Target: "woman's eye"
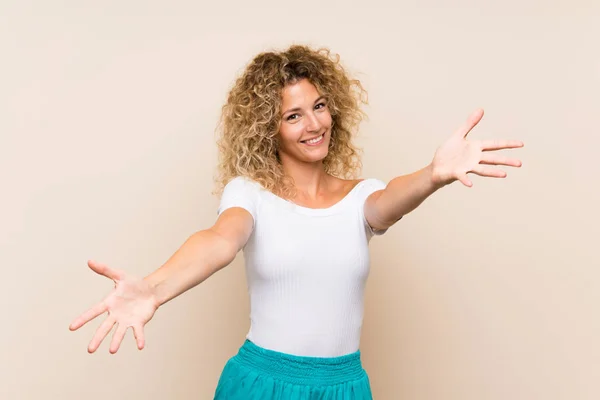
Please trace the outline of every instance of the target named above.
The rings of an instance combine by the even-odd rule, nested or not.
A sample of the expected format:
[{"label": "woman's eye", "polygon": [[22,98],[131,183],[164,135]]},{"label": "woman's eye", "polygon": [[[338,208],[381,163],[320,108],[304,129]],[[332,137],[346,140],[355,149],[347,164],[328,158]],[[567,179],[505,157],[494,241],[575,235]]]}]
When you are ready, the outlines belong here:
[{"label": "woman's eye", "polygon": [[288,116],[286,120],[290,121],[291,120],[297,119],[298,115],[299,114],[293,114],[289,116]]},{"label": "woman's eye", "polygon": [[316,105],[315,108],[318,109],[324,108],[327,105],[324,103],[320,103]]}]

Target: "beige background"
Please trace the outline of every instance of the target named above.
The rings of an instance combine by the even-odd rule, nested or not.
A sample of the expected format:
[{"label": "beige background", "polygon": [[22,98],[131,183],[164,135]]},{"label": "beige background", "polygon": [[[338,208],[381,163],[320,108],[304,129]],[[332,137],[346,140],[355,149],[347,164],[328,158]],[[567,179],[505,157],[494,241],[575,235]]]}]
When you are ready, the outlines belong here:
[{"label": "beige background", "polygon": [[527,148],[509,153],[522,157],[524,168],[510,171],[507,180],[484,180],[475,176],[472,190],[457,184],[440,191],[383,237],[372,241],[372,272],[368,285],[362,349],[376,399],[461,400],[600,399],[600,300],[598,188],[600,61],[600,3],[595,1],[553,2],[511,0],[485,6],[481,1],[426,2],[248,2],[150,2],[4,1],[0,5],[0,203],[0,248],[2,319],[0,333],[0,399],[210,399],[224,363],[240,347],[248,326],[248,306],[242,257],[200,286],[164,306],[147,327],[147,349],[137,352],[130,331],[119,354],[109,355],[107,340],[93,356],[85,351],[99,320],[72,334],[67,328],[71,319],[107,294],[112,283],[86,269],[89,257],[143,276],[163,263],[189,235],[214,223],[217,199],[210,194],[216,159],[214,128],[229,85],[254,54],[265,49],[286,47],[293,42],[329,46],[361,80],[370,92],[369,120],[362,125],[360,143],[365,150],[363,175],[387,180],[428,164],[435,149],[476,107],[484,107],[486,115],[471,137],[524,139]]}]

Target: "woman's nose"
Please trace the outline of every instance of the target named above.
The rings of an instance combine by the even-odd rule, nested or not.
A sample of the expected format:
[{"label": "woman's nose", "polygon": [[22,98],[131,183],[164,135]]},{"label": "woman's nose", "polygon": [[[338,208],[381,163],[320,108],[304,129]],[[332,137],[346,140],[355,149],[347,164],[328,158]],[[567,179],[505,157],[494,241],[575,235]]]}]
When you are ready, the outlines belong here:
[{"label": "woman's nose", "polygon": [[309,113],[306,118],[307,120],[307,125],[306,127],[307,131],[312,132],[316,132],[320,130],[322,125],[320,121],[317,116],[313,113]]}]

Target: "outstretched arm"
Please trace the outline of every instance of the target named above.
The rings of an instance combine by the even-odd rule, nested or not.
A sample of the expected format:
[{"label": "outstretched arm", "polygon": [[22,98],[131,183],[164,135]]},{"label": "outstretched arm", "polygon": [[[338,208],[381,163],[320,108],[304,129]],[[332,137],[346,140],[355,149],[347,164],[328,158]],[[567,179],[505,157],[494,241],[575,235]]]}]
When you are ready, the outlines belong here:
[{"label": "outstretched arm", "polygon": [[152,289],[159,306],[179,295],[202,282],[219,270],[231,263],[247,241],[252,231],[253,223],[252,217],[246,210],[239,208],[231,208],[224,211],[212,227],[194,234],[172,256],[167,262],[144,279]]},{"label": "outstretched arm", "polygon": [[92,261],[88,262],[89,267],[95,272],[114,281],[115,287],[103,300],[74,319],[68,328],[75,330],[104,313],[108,313],[107,317],[98,328],[88,347],[90,353],[95,352],[108,334],[116,326],[109,350],[112,354],[117,352],[128,328],[132,327],[139,350],[145,347],[144,325],[152,319],[155,312],[160,306],[205,280],[217,271],[231,263],[239,250],[243,247],[252,232],[253,216],[245,210],[237,207],[232,207],[221,214],[213,227],[193,234],[162,266],[143,279],[131,276],[123,271]]},{"label": "outstretched arm", "polygon": [[461,127],[443,144],[438,148],[431,163],[423,169],[408,175],[399,176],[390,181],[386,188],[370,195],[365,204],[365,216],[369,224],[375,229],[387,229],[396,222],[404,215],[414,210],[428,197],[440,188],[457,180],[469,188],[473,185],[466,174],[473,173],[485,177],[505,178],[507,173],[498,169],[484,166],[488,165],[502,165],[516,167],[521,167],[521,160],[509,158],[492,152],[498,150],[523,147],[522,141],[512,140],[470,141],[466,139],[469,133],[483,117],[483,110],[479,109],[473,113]]}]

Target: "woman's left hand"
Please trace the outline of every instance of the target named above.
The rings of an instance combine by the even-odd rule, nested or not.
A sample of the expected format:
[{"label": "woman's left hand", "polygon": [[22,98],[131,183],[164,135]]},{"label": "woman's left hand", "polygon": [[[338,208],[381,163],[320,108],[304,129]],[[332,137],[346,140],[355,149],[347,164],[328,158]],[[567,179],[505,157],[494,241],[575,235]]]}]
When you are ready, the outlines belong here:
[{"label": "woman's left hand", "polygon": [[461,127],[443,144],[436,151],[432,163],[432,178],[435,184],[443,186],[458,180],[468,187],[473,185],[466,174],[473,173],[485,177],[506,178],[506,172],[496,168],[484,166],[487,165],[503,165],[515,167],[520,167],[522,164],[520,160],[503,156],[493,152],[499,150],[523,147],[523,142],[515,140],[494,140],[472,141],[467,140],[467,135],[479,122],[482,118],[484,113],[483,109],[477,109],[467,120],[465,124]]}]

